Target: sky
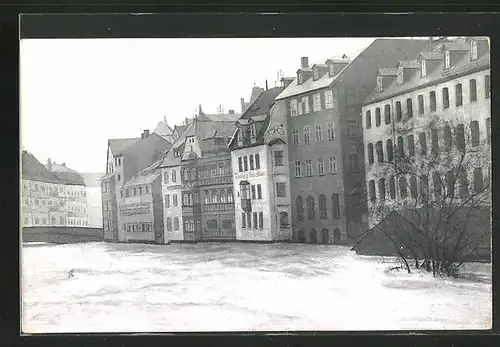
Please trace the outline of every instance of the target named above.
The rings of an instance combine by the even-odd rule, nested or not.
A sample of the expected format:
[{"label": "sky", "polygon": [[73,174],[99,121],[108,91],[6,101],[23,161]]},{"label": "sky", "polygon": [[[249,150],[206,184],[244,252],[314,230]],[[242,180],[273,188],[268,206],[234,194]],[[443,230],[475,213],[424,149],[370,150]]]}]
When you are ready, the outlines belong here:
[{"label": "sky", "polygon": [[277,71],[282,70],[286,77],[294,77],[300,66],[300,58],[307,55],[310,65],[316,62],[324,63],[327,58],[347,54],[351,59],[373,42],[374,38],[259,38],[255,39],[23,39],[20,44],[20,88],[21,146],[45,164],[48,158],[58,163],[65,162],[67,166],[79,172],[105,172],[107,140],[111,138],[139,137],[144,129],[152,131],[165,116],[170,126],[179,124],[187,117],[193,117],[200,103],[205,113],[217,113],[217,105],[223,105],[224,111],[241,112],[240,97],[248,101],[254,84],[265,89],[265,79],[272,88],[277,80]]}]

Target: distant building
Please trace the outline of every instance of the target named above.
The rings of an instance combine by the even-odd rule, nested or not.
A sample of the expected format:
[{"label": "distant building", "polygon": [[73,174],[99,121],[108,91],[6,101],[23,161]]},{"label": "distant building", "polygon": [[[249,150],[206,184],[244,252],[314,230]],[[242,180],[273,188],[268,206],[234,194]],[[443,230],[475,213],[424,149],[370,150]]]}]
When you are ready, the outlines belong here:
[{"label": "distant building", "polygon": [[178,132],[177,132],[169,126],[165,117],[164,121],[159,122],[157,126],[154,130],[153,133],[155,133],[161,136],[167,140],[168,142],[173,143],[178,137]]},{"label": "distant building", "polygon": [[28,227],[47,226],[84,227],[88,226],[88,221],[87,198],[86,187],[83,178],[75,171],[67,168],[65,164],[55,164],[48,160],[47,167],[43,165],[29,152],[23,150],[22,155],[22,180],[23,188],[21,196],[22,202],[22,227]]},{"label": "distant building", "polygon": [[286,110],[281,103],[275,104],[275,97],[284,90],[280,86],[267,90],[259,89],[260,93],[246,109],[237,122],[237,128],[229,145],[231,152],[233,171],[233,188],[236,196],[235,205],[236,236],[237,240],[256,241],[292,241],[292,232],[290,220],[291,214],[288,154],[286,130]]},{"label": "distant building", "polygon": [[384,64],[392,64],[417,52],[425,45],[425,41],[393,39],[377,39],[352,61],[345,57],[328,59],[323,63],[314,64],[310,67],[307,57],[303,57],[296,78],[291,82],[285,79],[284,83],[289,84],[275,100],[285,102],[287,109],[288,145],[293,209],[292,216],[293,237],[295,241],[315,243],[339,243],[355,237],[367,228],[367,210],[364,196],[365,188],[362,127],[361,129],[361,106],[375,85],[374,77],[379,67]]}]

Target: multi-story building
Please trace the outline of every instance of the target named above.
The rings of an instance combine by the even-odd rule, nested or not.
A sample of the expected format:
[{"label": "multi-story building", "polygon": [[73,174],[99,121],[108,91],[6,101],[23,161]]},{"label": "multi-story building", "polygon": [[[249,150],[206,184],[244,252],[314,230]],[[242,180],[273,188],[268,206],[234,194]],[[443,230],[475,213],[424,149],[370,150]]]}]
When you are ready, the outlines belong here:
[{"label": "multi-story building", "polygon": [[88,221],[87,198],[86,187],[83,178],[75,171],[67,168],[65,164],[58,165],[48,160],[47,167],[43,165],[31,154],[23,150],[22,157],[22,174],[23,188],[21,196],[22,198],[22,223],[23,227],[35,227],[39,226],[62,227],[84,227],[88,226]]},{"label": "multi-story building", "polygon": [[275,104],[275,97],[283,91],[283,87],[276,87],[268,90],[261,89],[260,94],[248,105],[237,123],[237,128],[229,145],[231,152],[233,171],[233,184],[235,195],[235,206],[236,236],[237,240],[254,241],[291,241],[292,237],[290,219],[291,214],[289,174],[286,121],[286,108],[283,101]]},{"label": "multi-story building", "polygon": [[[370,210],[374,211],[370,217],[370,227],[377,225],[387,214],[381,213],[377,206],[388,206],[387,213],[428,192],[444,197],[462,195],[480,189],[490,182],[491,101],[490,62],[489,45],[487,38],[469,37],[449,40],[432,41],[419,52],[394,64],[387,64],[378,70],[376,87],[366,101],[362,109],[367,193]],[[391,174],[386,168],[399,155],[406,155],[422,165],[423,169],[429,167],[418,180],[413,174]],[[462,160],[464,172],[456,173],[453,168],[458,168],[456,160]],[[459,154],[473,149],[468,158]],[[430,162],[432,155],[437,155],[437,160]],[[460,184],[454,185],[455,180],[460,180]],[[446,172],[441,172],[446,165]],[[459,198],[457,202],[464,203]]]},{"label": "multi-story building", "polygon": [[393,64],[409,55],[415,54],[425,45],[425,41],[419,40],[389,39],[378,39],[351,61],[345,57],[328,59],[323,63],[310,66],[307,57],[302,58],[301,65],[296,77],[275,100],[285,102],[287,108],[288,146],[292,200],[292,227],[294,240],[301,242],[322,243],[336,243],[346,241],[355,237],[367,228],[366,201],[364,197],[365,188],[363,140],[361,124],[361,106],[375,85],[374,77],[382,65]]}]

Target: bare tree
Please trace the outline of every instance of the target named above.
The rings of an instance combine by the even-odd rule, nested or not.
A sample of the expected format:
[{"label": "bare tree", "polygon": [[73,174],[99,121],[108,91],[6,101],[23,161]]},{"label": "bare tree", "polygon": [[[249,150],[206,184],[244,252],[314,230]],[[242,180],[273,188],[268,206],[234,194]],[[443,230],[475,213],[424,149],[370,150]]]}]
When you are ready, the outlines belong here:
[{"label": "bare tree", "polygon": [[[423,267],[435,275],[442,274],[449,276],[457,273],[459,266],[473,257],[478,249],[491,235],[491,190],[490,186],[491,156],[489,133],[480,140],[480,121],[460,119],[447,120],[435,115],[424,120],[412,118],[393,120],[384,140],[373,144],[368,144],[368,159],[372,168],[367,187],[369,216],[372,225],[383,224],[382,232],[391,243],[397,256],[403,261],[408,272],[411,272],[407,259],[412,259],[416,268]],[[490,124],[482,123],[487,129]]]}]

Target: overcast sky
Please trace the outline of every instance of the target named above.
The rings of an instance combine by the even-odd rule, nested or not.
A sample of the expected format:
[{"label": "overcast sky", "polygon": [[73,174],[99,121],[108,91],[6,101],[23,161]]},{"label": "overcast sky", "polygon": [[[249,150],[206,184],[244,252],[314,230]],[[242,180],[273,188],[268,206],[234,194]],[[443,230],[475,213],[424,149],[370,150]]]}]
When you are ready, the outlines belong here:
[{"label": "overcast sky", "polygon": [[216,113],[218,104],[222,104],[226,112],[231,109],[241,113],[240,98],[249,99],[253,84],[264,88],[266,77],[270,88],[275,85],[278,70],[283,70],[285,76],[293,77],[300,66],[300,58],[308,55],[310,64],[324,61],[331,56],[346,54],[352,58],[372,42],[371,38],[318,38],[280,39],[52,39],[22,40],[20,44],[20,65],[21,139],[23,148],[33,153],[44,165],[49,157],[58,163],[66,162],[67,166],[80,172],[105,172],[107,138],[139,137],[143,129],[152,129],[166,116],[170,125],[178,124],[187,117],[192,117],[200,103],[205,113]]}]

